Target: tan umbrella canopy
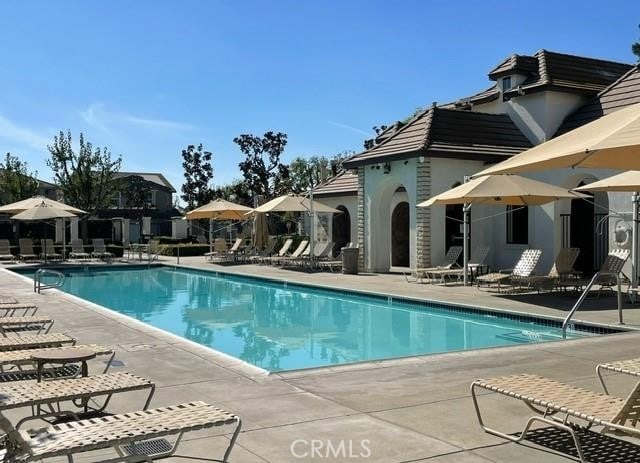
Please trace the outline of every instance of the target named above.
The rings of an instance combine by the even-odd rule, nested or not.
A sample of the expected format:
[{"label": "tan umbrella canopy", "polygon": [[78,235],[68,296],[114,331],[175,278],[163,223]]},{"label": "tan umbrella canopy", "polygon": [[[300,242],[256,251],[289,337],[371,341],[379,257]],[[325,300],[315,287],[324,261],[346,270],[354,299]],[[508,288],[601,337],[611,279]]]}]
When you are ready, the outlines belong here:
[{"label": "tan umbrella canopy", "polygon": [[508,173],[512,174],[550,169],[572,167],[620,169],[624,170],[633,169],[640,170],[640,102],[607,115],[576,129],[534,147],[486,169],[474,175],[476,177],[491,174]]},{"label": "tan umbrella canopy", "polygon": [[623,173],[576,188],[575,191],[600,191],[631,192],[640,191],[640,171],[628,171]]},{"label": "tan umbrella canopy", "polygon": [[586,197],[586,195],[578,193],[546,183],[515,175],[490,175],[477,178],[435,196],[417,205],[417,207],[427,207],[438,204],[444,205],[449,204],[466,204],[464,211],[463,230],[464,282],[466,286],[468,279],[468,241],[470,204],[519,205],[523,206],[536,205],[542,205],[560,199],[572,199]]},{"label": "tan umbrella canopy", "polygon": [[36,196],[31,198],[30,198],[13,203],[2,206],[0,206],[0,213],[16,214],[25,210],[40,206],[43,203],[48,206],[57,208],[77,215],[86,213],[85,211],[51,199],[41,196]]},{"label": "tan umbrella canopy", "polygon": [[[11,216],[12,220],[28,221],[45,220],[60,218],[74,217],[76,215],[56,205],[66,206],[64,204],[54,201],[49,202],[41,201],[40,203],[30,208]],[[43,250],[45,263],[47,259],[47,250],[45,246]],[[63,254],[64,256],[66,245],[66,239],[63,237]],[[46,224],[45,226],[45,238],[46,236]]]},{"label": "tan umbrella canopy", "polygon": [[417,205],[419,207],[428,207],[435,204],[463,204],[467,203],[474,204],[517,205],[540,205],[564,198],[574,199],[587,196],[557,186],[515,175],[491,175],[477,178],[431,198]]},{"label": "tan umbrella canopy", "polygon": [[210,252],[213,252],[213,220],[246,220],[245,215],[254,209],[219,198],[209,202],[209,203],[193,210],[186,214],[186,220],[209,219],[209,238]]},{"label": "tan umbrella canopy", "polygon": [[231,220],[245,220],[245,214],[252,211],[252,208],[221,199],[216,199],[202,206],[187,213],[186,216],[187,220],[204,219]]},{"label": "tan umbrella canopy", "polygon": [[276,198],[254,209],[255,212],[304,212],[327,213],[341,213],[341,211],[328,206],[315,200],[311,200],[307,197],[301,195],[287,194]]}]

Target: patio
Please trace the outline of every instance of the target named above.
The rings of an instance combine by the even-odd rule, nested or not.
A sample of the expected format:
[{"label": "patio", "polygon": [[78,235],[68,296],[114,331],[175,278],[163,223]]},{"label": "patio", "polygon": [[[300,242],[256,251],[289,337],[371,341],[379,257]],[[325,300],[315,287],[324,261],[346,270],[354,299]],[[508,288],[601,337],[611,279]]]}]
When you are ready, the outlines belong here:
[{"label": "patio", "polygon": [[[472,379],[519,372],[529,372],[596,389],[595,365],[601,361],[636,357],[639,334],[629,333],[568,342],[482,350],[268,375],[261,374],[245,364],[67,295],[51,290],[36,296],[27,280],[1,269],[0,294],[11,294],[23,301],[39,303],[41,314],[56,317],[56,331],[73,333],[82,342],[92,342],[115,346],[122,364],[113,371],[130,371],[156,380],[158,389],[152,405],[160,406],[177,401],[206,400],[243,417],[244,427],[230,460],[234,462],[287,462],[306,461],[301,455],[310,451],[311,440],[327,441],[335,445],[352,442],[353,454],[359,454],[363,440],[369,440],[370,457],[360,460],[376,462],[510,462],[569,461],[564,458],[512,443],[484,433],[477,424],[469,392]],[[497,296],[469,288],[407,284],[401,275],[372,275],[354,276],[324,273],[310,274],[270,268],[269,275],[287,280],[365,290],[379,290],[382,281],[388,293],[504,308],[548,315],[561,315],[575,299],[566,297],[534,296],[527,299]],[[208,461],[223,450],[228,439],[219,429],[189,434],[179,453]],[[503,402],[488,418],[513,432],[520,431],[528,410],[520,404]],[[613,296],[591,300],[576,318],[615,324],[615,313]],[[632,450],[618,441],[599,438],[592,452],[607,452],[608,461],[628,461]],[[264,274],[264,267],[250,265],[221,267],[206,263],[200,258],[181,258],[182,265],[249,274]],[[140,397],[125,394],[114,403],[114,410],[131,410],[141,407]],[[617,377],[611,380],[614,394],[625,394],[634,382],[629,378]],[[629,322],[640,326],[638,310],[631,308],[624,313]],[[320,461],[350,461],[346,457],[333,458],[330,453],[328,458],[314,457]],[[176,457],[165,461],[185,461]],[[490,404],[494,397],[484,398]]]}]

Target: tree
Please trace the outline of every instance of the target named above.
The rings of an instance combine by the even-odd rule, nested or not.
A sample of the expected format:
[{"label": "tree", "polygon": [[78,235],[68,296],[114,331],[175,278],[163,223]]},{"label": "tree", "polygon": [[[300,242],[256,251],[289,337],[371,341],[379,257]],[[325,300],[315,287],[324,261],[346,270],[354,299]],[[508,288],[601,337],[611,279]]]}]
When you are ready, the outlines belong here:
[{"label": "tree", "polygon": [[289,165],[289,178],[287,185],[288,190],[294,193],[301,193],[305,192],[319,184],[322,180],[322,173],[323,169],[327,169],[329,163],[326,157],[322,156],[314,156],[307,158],[297,157]]},{"label": "tree", "polygon": [[253,198],[245,183],[241,180],[233,180],[230,184],[218,186],[213,193],[213,197],[220,198],[233,202],[250,206],[253,206]]},{"label": "tree", "polygon": [[182,150],[183,164],[185,181],[181,189],[182,193],[181,197],[187,204],[188,211],[194,209],[209,202],[213,197],[213,192],[211,187],[211,183],[213,179],[212,153],[203,149],[203,144],[197,146],[193,145],[188,145],[186,149]]},{"label": "tree", "polygon": [[67,132],[66,137],[61,130],[59,135],[54,137],[54,143],[47,146],[51,156],[46,162],[53,172],[63,194],[66,203],[84,210],[90,213],[94,213],[100,208],[108,206],[111,197],[117,186],[115,176],[120,169],[122,161],[120,156],[113,160],[110,152],[107,148],[94,148],[91,142],[85,142],[82,132],[79,138],[79,148],[77,153],[73,150],[71,131]]},{"label": "tree", "polygon": [[632,53],[636,56],[639,63],[640,63],[640,40],[632,44],[631,49]]},{"label": "tree", "polygon": [[14,202],[34,196],[37,192],[38,188],[38,182],[36,178],[37,172],[29,173],[27,163],[7,152],[4,161],[0,163],[0,190],[3,194],[0,196],[8,203]]},{"label": "tree", "polygon": [[233,140],[239,147],[240,151],[245,155],[245,160],[239,163],[239,167],[243,175],[244,180],[249,191],[252,196],[261,195],[269,199],[285,191],[283,184],[289,177],[288,167],[280,162],[280,157],[287,143],[287,135],[281,132],[275,133],[269,130],[262,138],[251,134],[242,134]]}]

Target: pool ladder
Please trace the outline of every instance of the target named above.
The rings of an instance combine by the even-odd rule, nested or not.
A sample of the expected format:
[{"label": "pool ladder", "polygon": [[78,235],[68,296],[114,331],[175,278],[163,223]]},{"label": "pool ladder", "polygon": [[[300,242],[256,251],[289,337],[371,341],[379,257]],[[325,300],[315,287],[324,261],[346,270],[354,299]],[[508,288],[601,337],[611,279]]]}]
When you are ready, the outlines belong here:
[{"label": "pool ladder", "polygon": [[[65,278],[64,274],[58,271],[50,269],[40,269],[35,272],[34,278],[34,292],[41,293],[41,290],[51,288],[58,288],[63,286]],[[50,284],[43,284],[42,278],[47,275],[51,275],[57,277],[56,281]]]},{"label": "pool ladder", "polygon": [[572,317],[582,304],[586,298],[590,290],[600,276],[615,276],[617,285],[617,301],[619,324],[624,325],[622,309],[622,295],[620,274],[615,272],[597,272],[588,284],[564,320],[562,326],[562,335],[565,339],[567,330],[569,328]]}]

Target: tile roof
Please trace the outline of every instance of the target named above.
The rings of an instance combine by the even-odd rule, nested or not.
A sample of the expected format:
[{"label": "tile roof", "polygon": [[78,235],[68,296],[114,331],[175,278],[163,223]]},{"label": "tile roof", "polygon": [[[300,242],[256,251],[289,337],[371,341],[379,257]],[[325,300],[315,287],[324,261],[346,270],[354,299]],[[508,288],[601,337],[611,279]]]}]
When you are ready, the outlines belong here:
[{"label": "tile roof", "polygon": [[323,183],[317,186],[314,190],[314,196],[339,196],[356,195],[358,187],[358,177],[357,172],[347,170],[343,170]]},{"label": "tile roof", "polygon": [[132,172],[121,172],[116,173],[115,178],[125,178],[131,176],[140,176],[145,180],[149,182],[154,183],[167,189],[171,190],[172,194],[176,192],[175,188],[171,185],[169,181],[165,178],[163,174],[159,173]]},{"label": "tile roof", "polygon": [[543,49],[531,56],[513,55],[489,72],[489,77],[496,81],[499,77],[514,73],[527,75],[526,80],[515,88],[504,93],[504,97],[507,98],[551,88],[556,90],[574,92],[594,95],[604,89],[633,67],[629,64],[578,56],[548,51]]},{"label": "tile roof", "polygon": [[487,103],[495,100],[499,98],[501,93],[497,84],[496,84],[482,91],[468,97],[462,98],[454,102],[440,105],[438,107],[449,109],[470,109],[473,105]]},{"label": "tile roof", "polygon": [[560,135],[601,117],[617,110],[633,104],[640,103],[640,68],[635,66],[618,80],[601,92],[594,98],[571,114],[564,120],[557,132],[556,135]]},{"label": "tile roof", "polygon": [[425,155],[495,161],[520,152],[532,145],[506,114],[491,114],[437,107],[433,106],[418,115],[386,140],[370,149],[358,154],[343,163],[346,168],[354,168],[358,166]]}]

